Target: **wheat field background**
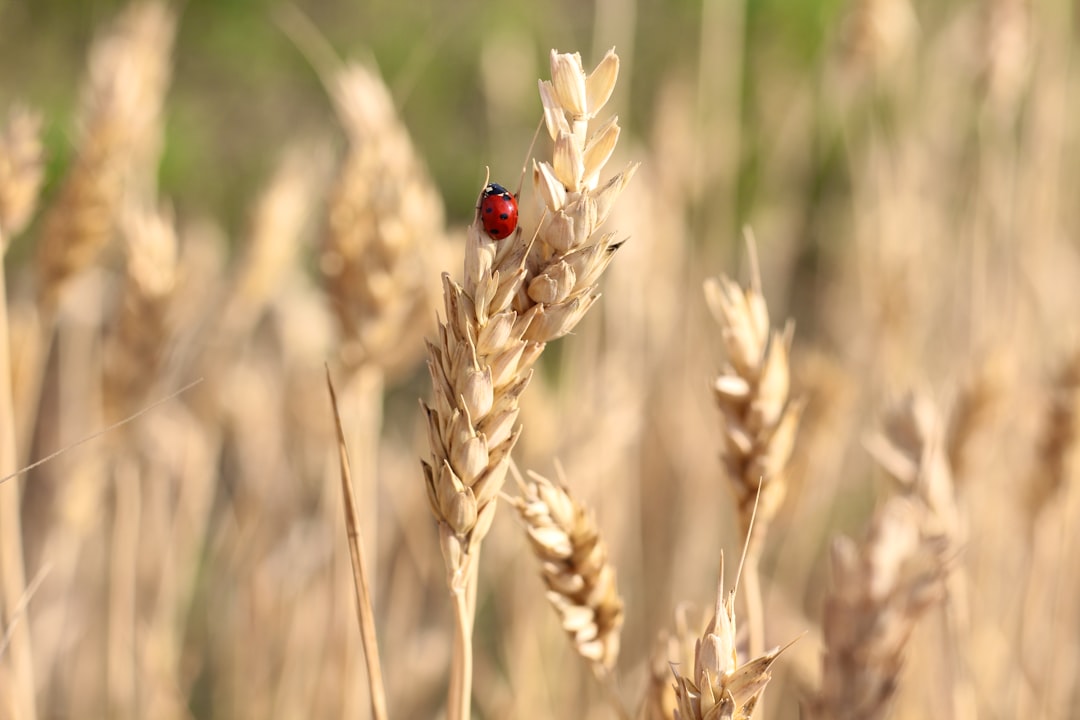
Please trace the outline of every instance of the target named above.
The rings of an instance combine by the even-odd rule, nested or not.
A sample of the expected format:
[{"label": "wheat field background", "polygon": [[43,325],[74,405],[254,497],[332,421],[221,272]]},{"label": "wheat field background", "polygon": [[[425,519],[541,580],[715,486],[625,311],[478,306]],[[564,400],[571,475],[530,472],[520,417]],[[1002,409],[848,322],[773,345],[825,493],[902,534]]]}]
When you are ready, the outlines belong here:
[{"label": "wheat field background", "polygon": [[[495,5],[490,3],[5,2],[0,1],[0,514],[0,717],[7,718],[867,718],[1077,718],[1080,661],[1080,465],[1080,146],[1075,9],[1069,2],[856,0]],[[373,690],[361,640],[327,371],[336,386],[372,600],[383,688]],[[493,242],[473,222],[486,176],[516,190],[523,166],[520,235]],[[86,439],[12,479],[9,474]]]}]

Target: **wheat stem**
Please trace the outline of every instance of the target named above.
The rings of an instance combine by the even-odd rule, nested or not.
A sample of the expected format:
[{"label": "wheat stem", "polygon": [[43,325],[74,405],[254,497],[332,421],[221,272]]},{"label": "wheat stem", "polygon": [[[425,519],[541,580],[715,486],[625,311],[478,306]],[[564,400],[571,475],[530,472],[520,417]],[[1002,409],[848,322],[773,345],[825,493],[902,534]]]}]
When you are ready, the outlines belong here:
[{"label": "wheat stem", "polygon": [[[0,696],[9,716],[15,719],[36,717],[34,689],[33,657],[28,622],[23,622],[14,627],[15,613],[26,590],[22,540],[22,528],[20,508],[21,491],[19,483],[0,484],[0,600],[2,604],[0,623],[11,632],[7,651],[0,659]],[[17,465],[16,453],[15,418],[11,381],[9,329],[5,269],[0,255],[0,475],[5,477],[15,472]],[[3,247],[4,228],[0,227],[0,247]]]},{"label": "wheat stem", "polygon": [[374,720],[386,720],[387,716],[385,691],[378,651],[371,591],[363,552],[359,513],[353,488],[348,452],[338,410],[336,393],[327,366],[326,378],[334,416],[337,436],[347,537],[353,571],[357,614],[368,674],[372,712]]}]

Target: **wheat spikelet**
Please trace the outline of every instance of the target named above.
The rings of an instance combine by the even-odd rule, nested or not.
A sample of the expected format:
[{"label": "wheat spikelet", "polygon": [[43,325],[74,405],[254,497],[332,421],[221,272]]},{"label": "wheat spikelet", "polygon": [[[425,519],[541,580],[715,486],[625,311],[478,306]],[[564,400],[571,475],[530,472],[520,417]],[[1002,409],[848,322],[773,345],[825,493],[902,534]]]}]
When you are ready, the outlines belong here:
[{"label": "wheat spikelet", "polygon": [[836,537],[831,550],[830,563],[832,578],[823,613],[824,651],[820,691],[805,707],[809,717],[836,720],[873,720],[886,717],[898,685],[907,641],[919,616],[943,596],[943,578],[947,545],[941,537],[930,537],[920,530],[926,508],[912,498],[893,496],[874,514],[866,538],[860,545],[846,537]]},{"label": "wheat spikelet", "polygon": [[25,107],[15,106],[9,112],[7,122],[0,131],[0,256],[12,238],[22,230],[32,215],[36,205],[43,176],[43,152],[41,142],[41,117]]},{"label": "wheat spikelet", "polygon": [[623,602],[617,590],[615,570],[608,560],[607,549],[591,512],[575,500],[563,483],[556,484],[537,474],[529,472],[529,480],[521,483],[523,496],[514,498],[512,502],[525,526],[533,553],[540,562],[548,599],[560,617],[563,627],[572,639],[575,649],[600,672],[611,671],[618,657],[623,616]]},{"label": "wheat spikelet", "polygon": [[175,22],[172,11],[162,2],[147,2],[130,5],[91,49],[80,114],[76,158],[64,179],[58,195],[46,213],[37,253],[41,298],[51,305],[65,282],[92,262],[111,237],[118,219],[127,177],[137,162],[145,159],[157,123],[169,74],[169,62]]},{"label": "wheat spikelet", "polygon": [[783,649],[776,648],[746,663],[739,664],[736,647],[736,627],[734,609],[734,591],[724,594],[722,580],[718,584],[714,613],[695,649],[692,676],[685,676],[674,666],[676,705],[674,720],[695,720],[750,719],[771,677],[771,666]]},{"label": "wheat spikelet", "polygon": [[[720,326],[728,362],[713,385],[715,399],[724,419],[724,465],[735,496],[741,533],[747,537],[753,554],[787,492],[783,472],[790,458],[803,405],[790,399],[790,377],[789,354],[794,326],[789,322],[783,332],[770,331],[768,308],[762,293],[759,273],[752,249],[752,275],[750,287],[745,289],[726,276],[705,281],[705,294],[709,307]],[[751,524],[757,502],[756,518]]]},{"label": "wheat spikelet", "polygon": [[495,510],[494,501],[505,479],[510,453],[521,431],[516,425],[519,398],[532,376],[530,369],[548,341],[570,332],[598,296],[595,283],[617,248],[612,235],[594,236],[633,171],[633,166],[598,189],[598,177],[618,138],[618,125],[611,119],[590,137],[587,126],[609,97],[617,78],[618,58],[611,50],[589,76],[584,73],[579,56],[551,52],[552,81],[539,83],[547,127],[555,140],[554,161],[534,165],[534,186],[547,210],[533,240],[522,230],[499,242],[485,234],[477,218],[468,230],[463,285],[443,276],[446,321],[440,324],[438,343],[429,343],[429,366],[434,388],[434,403],[426,408],[432,457],[424,466],[429,501],[439,523],[452,586],[459,583],[473,547],[486,534]]},{"label": "wheat spikelet", "polygon": [[420,348],[434,299],[429,283],[429,268],[436,267],[443,244],[443,209],[441,200],[397,113],[388,89],[373,70],[351,63],[334,74],[327,84],[339,119],[348,139],[348,151],[341,165],[329,204],[326,229],[319,264],[327,293],[336,314],[344,342],[343,353],[347,366],[371,363],[388,370],[411,362]]}]

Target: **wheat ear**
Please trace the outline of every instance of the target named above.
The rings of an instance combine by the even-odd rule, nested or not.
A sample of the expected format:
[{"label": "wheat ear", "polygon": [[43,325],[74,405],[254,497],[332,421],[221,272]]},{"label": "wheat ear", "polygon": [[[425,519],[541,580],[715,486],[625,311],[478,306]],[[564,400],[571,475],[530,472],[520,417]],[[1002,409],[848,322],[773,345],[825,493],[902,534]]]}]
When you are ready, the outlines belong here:
[{"label": "wheat ear", "polygon": [[144,2],[130,5],[102,37],[97,38],[88,57],[88,71],[79,119],[79,136],[75,160],[64,178],[57,198],[47,210],[37,251],[40,282],[39,293],[47,308],[53,305],[67,281],[91,264],[112,236],[126,189],[124,180],[144,153],[157,125],[169,76],[169,59],[175,27],[175,16],[163,2]]},{"label": "wheat ear", "polygon": [[951,716],[960,720],[976,716],[974,694],[960,648],[968,646],[969,628],[969,594],[966,574],[960,570],[954,571],[951,560],[962,551],[967,535],[966,525],[956,500],[952,469],[948,463],[946,433],[947,423],[929,398],[920,394],[910,393],[886,413],[882,431],[868,438],[865,443],[875,458],[896,480],[906,497],[917,503],[920,534],[940,547],[940,555],[937,560],[945,588],[944,612],[947,636],[943,646],[944,654],[949,658],[947,683],[950,689]]},{"label": "wheat ear", "polygon": [[736,623],[734,610],[735,590],[725,594],[723,587],[723,559],[713,615],[695,648],[693,674],[686,677],[673,665],[676,706],[674,720],[714,720],[739,718],[748,720],[752,715],[771,677],[771,666],[784,649],[775,648],[746,663],[739,664],[736,646]]},{"label": "wheat ear", "polygon": [[618,592],[614,567],[609,563],[607,550],[592,512],[573,498],[565,484],[553,482],[531,471],[527,481],[519,478],[522,495],[511,500],[525,526],[532,552],[540,563],[549,601],[557,613],[577,652],[590,663],[597,675],[602,677],[612,670],[618,657],[623,619],[623,601]]},{"label": "wheat ear", "polygon": [[764,648],[763,614],[757,567],[765,535],[786,493],[785,469],[791,454],[803,406],[801,402],[791,400],[789,355],[794,325],[789,322],[783,332],[771,330],[767,306],[763,294],[753,238],[748,232],[748,245],[751,262],[751,284],[744,290],[733,280],[725,276],[705,281],[705,295],[710,309],[720,327],[727,363],[713,384],[714,396],[723,418],[724,447],[723,460],[729,482],[734,494],[740,531],[747,539],[747,558],[743,573],[751,653],[760,654]]},{"label": "wheat ear", "polygon": [[475,599],[475,565],[481,543],[495,515],[495,503],[506,476],[511,451],[519,437],[518,402],[531,377],[531,368],[548,341],[570,332],[598,296],[595,284],[618,246],[612,234],[596,235],[633,171],[633,165],[599,188],[599,175],[616,144],[620,128],[613,118],[590,135],[590,124],[609,99],[618,75],[618,56],[610,50],[591,74],[586,75],[578,55],[551,52],[552,81],[539,82],[546,126],[554,141],[553,159],[533,166],[534,188],[546,211],[535,233],[518,230],[503,241],[485,235],[477,216],[467,233],[462,285],[443,275],[446,320],[440,323],[438,341],[428,344],[428,364],[433,383],[433,404],[424,406],[428,423],[431,458],[423,466],[429,501],[436,518],[455,609],[457,628],[449,713],[450,720],[465,720],[469,715],[471,684],[471,628]]},{"label": "wheat ear", "polygon": [[35,209],[44,172],[44,160],[41,139],[41,115],[17,105],[10,110],[6,124],[0,131],[0,254],[1,256],[12,238],[24,229]]},{"label": "wheat ear", "polygon": [[359,64],[348,64],[324,79],[349,145],[332,188],[319,264],[328,297],[335,312],[343,339],[343,358],[347,366],[373,365],[388,371],[415,363],[434,307],[429,271],[443,246],[443,208],[441,199],[396,110],[390,92],[376,72]]},{"label": "wheat ear", "polygon": [[919,616],[944,595],[943,578],[947,545],[942,538],[927,536],[921,529],[926,508],[912,498],[894,496],[874,514],[866,539],[860,545],[846,537],[836,537],[830,554],[831,586],[825,602],[823,625],[825,647],[820,691],[805,707],[809,718],[871,720],[886,717],[899,681],[907,641]]}]

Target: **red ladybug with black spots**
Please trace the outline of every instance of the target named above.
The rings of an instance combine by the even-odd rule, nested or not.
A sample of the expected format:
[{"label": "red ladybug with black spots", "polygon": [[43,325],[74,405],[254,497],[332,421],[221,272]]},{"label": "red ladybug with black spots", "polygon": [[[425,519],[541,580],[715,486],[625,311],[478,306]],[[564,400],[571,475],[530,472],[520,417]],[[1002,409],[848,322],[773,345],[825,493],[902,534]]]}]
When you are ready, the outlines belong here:
[{"label": "red ladybug with black spots", "polygon": [[478,208],[481,222],[485,232],[494,240],[501,240],[512,234],[517,227],[518,219],[518,205],[517,198],[502,186],[496,183],[490,183],[484,188]]}]

